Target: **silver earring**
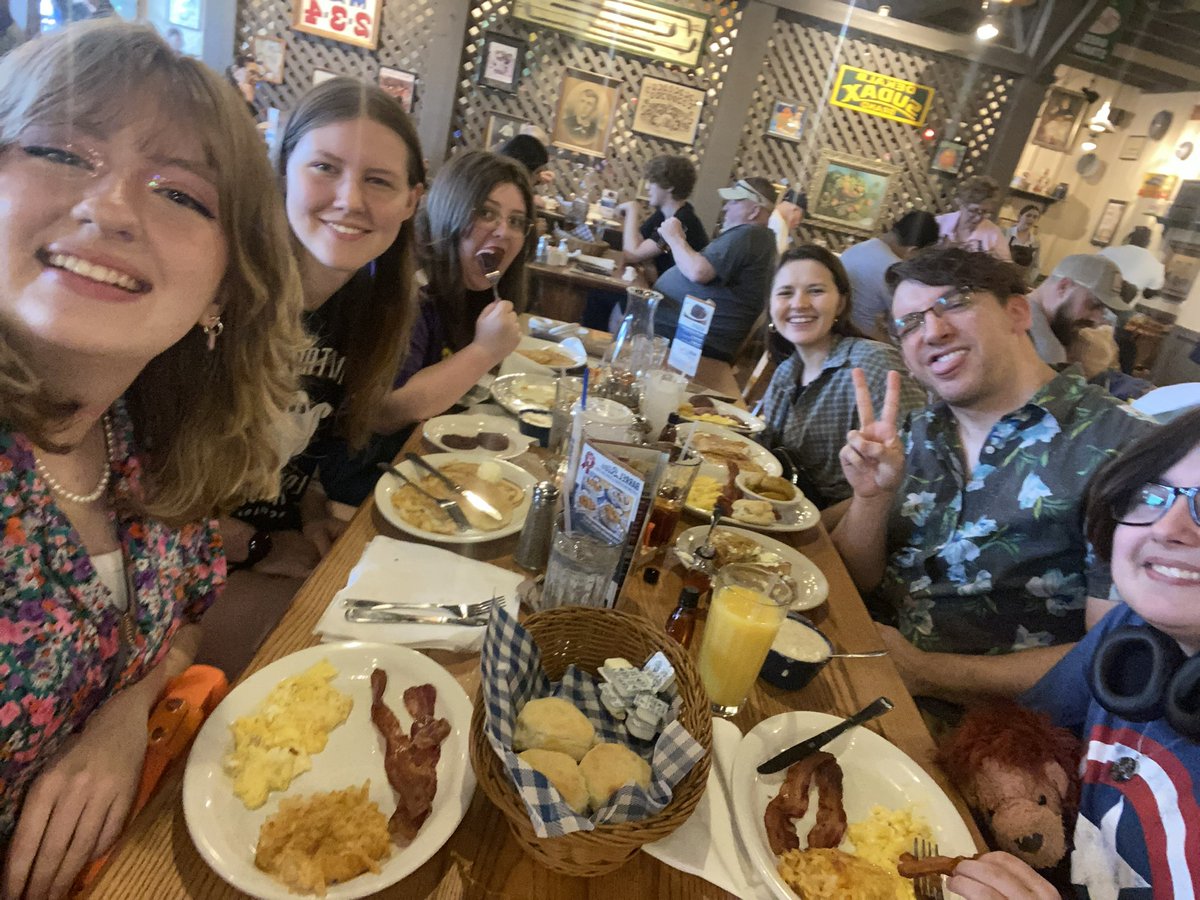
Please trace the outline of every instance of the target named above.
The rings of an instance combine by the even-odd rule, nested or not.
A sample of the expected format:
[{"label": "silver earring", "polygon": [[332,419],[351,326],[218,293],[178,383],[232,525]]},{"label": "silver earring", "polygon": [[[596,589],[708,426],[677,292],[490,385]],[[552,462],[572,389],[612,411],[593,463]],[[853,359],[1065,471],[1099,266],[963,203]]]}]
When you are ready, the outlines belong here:
[{"label": "silver earring", "polygon": [[219,315],[217,315],[201,328],[207,339],[207,350],[211,352],[215,350],[216,340],[224,332],[224,324]]},{"label": "silver earring", "polygon": [[768,321],[767,328],[768,332],[773,333],[777,331],[776,327],[773,321]]}]

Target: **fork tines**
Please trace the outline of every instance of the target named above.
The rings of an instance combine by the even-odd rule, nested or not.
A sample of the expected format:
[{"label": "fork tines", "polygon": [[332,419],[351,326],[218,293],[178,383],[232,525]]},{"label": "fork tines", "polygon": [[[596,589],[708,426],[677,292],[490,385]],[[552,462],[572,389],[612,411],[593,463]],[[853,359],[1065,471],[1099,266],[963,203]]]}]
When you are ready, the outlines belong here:
[{"label": "fork tines", "polygon": [[[913,880],[914,893],[919,900],[944,900],[941,875],[924,875]],[[937,843],[931,843],[922,838],[914,838],[913,847],[913,854],[917,859],[921,859],[939,855]]]}]

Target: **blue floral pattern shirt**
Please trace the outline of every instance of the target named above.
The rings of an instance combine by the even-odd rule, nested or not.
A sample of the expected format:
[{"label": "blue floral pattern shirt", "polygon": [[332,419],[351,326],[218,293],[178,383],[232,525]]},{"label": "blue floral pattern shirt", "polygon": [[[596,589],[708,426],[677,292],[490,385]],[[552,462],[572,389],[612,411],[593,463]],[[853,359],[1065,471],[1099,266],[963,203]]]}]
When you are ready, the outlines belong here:
[{"label": "blue floral pattern shirt", "polygon": [[975,654],[1000,653],[1075,641],[1083,635],[1086,597],[1108,598],[1112,583],[1107,568],[1092,557],[1083,532],[1082,513],[1086,483],[1100,465],[1155,425],[1100,389],[1087,384],[1073,369],[1057,374],[1022,407],[1002,417],[988,434],[973,472],[967,474],[955,418],[944,402],[912,414],[905,432],[907,471],[889,520],[887,569],[871,603],[878,618],[895,624],[909,641],[924,650]]}]

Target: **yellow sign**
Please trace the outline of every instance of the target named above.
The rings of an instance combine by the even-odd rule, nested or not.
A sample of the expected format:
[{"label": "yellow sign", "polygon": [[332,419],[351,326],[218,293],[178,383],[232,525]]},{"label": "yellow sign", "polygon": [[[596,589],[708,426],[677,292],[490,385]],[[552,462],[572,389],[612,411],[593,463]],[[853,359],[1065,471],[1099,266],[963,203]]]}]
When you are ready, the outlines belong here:
[{"label": "yellow sign", "polygon": [[912,126],[920,126],[925,123],[934,94],[933,88],[843,64],[839,69],[830,100],[832,105],[884,118]]}]

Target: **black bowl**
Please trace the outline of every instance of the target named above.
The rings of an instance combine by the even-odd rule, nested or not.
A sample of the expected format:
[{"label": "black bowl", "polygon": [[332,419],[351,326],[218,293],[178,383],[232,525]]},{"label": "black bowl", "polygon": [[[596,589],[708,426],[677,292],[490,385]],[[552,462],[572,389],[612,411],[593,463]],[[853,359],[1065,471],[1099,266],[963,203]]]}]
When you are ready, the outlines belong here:
[{"label": "black bowl", "polygon": [[[785,621],[775,642],[769,651],[760,672],[760,677],[772,685],[788,690],[799,690],[808,684],[827,664],[833,651],[832,643],[800,613],[792,612]],[[776,646],[786,645],[790,637],[789,630],[804,629],[799,633],[812,632],[828,650],[824,658],[816,661],[797,660],[776,649]]]}]

